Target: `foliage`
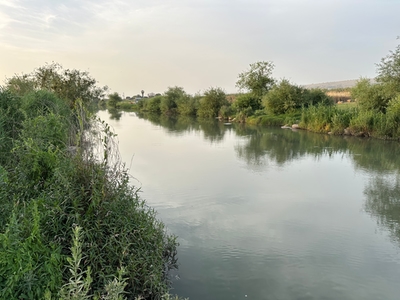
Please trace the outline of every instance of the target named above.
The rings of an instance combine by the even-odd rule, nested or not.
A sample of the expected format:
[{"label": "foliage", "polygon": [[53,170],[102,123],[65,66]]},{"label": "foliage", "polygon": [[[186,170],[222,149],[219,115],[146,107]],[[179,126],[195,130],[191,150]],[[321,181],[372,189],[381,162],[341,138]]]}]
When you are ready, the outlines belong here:
[{"label": "foliage", "polygon": [[261,109],[262,107],[261,99],[253,94],[251,93],[247,93],[249,94],[242,94],[238,96],[233,104],[233,107],[238,111],[242,111],[250,107],[252,111],[255,111]]},{"label": "foliage", "polygon": [[160,105],[163,98],[163,96],[156,96],[154,97],[142,100],[140,100],[144,102],[143,107],[144,111],[150,112],[153,113],[160,113]]},{"label": "foliage", "polygon": [[62,272],[62,263],[60,247],[54,243],[48,242],[43,232],[41,217],[45,213],[44,206],[45,206],[44,199],[38,199],[30,202],[26,207],[16,207],[9,218],[9,221],[5,229],[0,234],[0,294],[2,299],[43,299],[46,293],[56,295],[61,286]]},{"label": "foliage", "polygon": [[389,101],[391,96],[386,93],[385,86],[382,84],[371,84],[370,80],[365,78],[361,78],[357,83],[355,87],[352,89],[351,94],[352,98],[356,100],[361,110],[367,111],[372,110],[380,112],[385,112]]},{"label": "foliage", "polygon": [[[22,100],[10,90],[0,90],[0,139],[9,143],[5,148],[1,142],[1,149],[8,153],[0,163],[0,196],[2,200],[0,216],[0,282],[1,298],[18,299],[81,299],[94,297],[108,299],[138,298],[159,299],[169,291],[168,270],[176,267],[176,237],[167,233],[163,223],[157,220],[155,212],[139,197],[135,188],[129,185],[129,178],[126,168],[119,162],[116,152],[114,135],[106,124],[89,117],[86,103],[77,99],[72,107],[47,88],[45,91],[37,90],[24,93]],[[85,228],[80,235],[77,228]]]},{"label": "foliage", "polygon": [[246,119],[246,123],[249,124],[253,125],[272,126],[280,126],[284,125],[285,121],[283,117],[282,116],[270,115],[266,114],[268,115],[254,116],[252,116]]},{"label": "foliage", "polygon": [[116,108],[119,103],[122,102],[122,99],[119,94],[115,92],[115,93],[108,95],[108,102],[109,106],[114,107],[112,108]]},{"label": "foliage", "polygon": [[59,64],[53,63],[37,68],[31,74],[16,75],[6,81],[6,87],[18,95],[22,96],[34,90],[46,90],[54,93],[60,98],[66,101],[72,107],[73,107],[77,99],[80,99],[86,104],[99,101],[104,95],[108,88],[106,87],[98,87],[95,79],[91,77],[89,73],[85,71],[81,71],[73,69],[65,69]]},{"label": "foliage", "polygon": [[303,106],[307,106],[320,104],[328,106],[334,104],[333,98],[327,95],[323,90],[319,89],[303,89],[302,92],[302,100]]},{"label": "foliage", "polygon": [[390,93],[395,94],[400,93],[400,44],[398,44],[394,51],[390,51],[388,55],[381,59],[381,62],[377,66],[378,75],[376,78],[377,81],[385,86],[385,89],[389,90]]},{"label": "foliage", "polygon": [[197,113],[198,116],[204,118],[208,118],[217,117],[220,110],[223,105],[228,105],[225,92],[220,88],[211,88],[206,91],[205,90],[204,96],[200,101],[199,107]]},{"label": "foliage", "polygon": [[175,86],[177,87],[169,87],[167,91],[165,92],[164,96],[161,100],[160,107],[161,113],[166,114],[170,114],[175,112],[178,106],[177,104],[182,101],[182,98],[185,98],[186,94],[183,89],[183,88],[179,87]]},{"label": "foliage", "polygon": [[28,118],[33,118],[37,116],[42,116],[50,114],[54,114],[67,118],[71,115],[71,111],[67,104],[53,93],[45,90],[40,90],[36,91],[32,91],[26,94],[22,98],[22,109],[25,113]]},{"label": "foliage", "polygon": [[287,79],[283,79],[276,85],[265,95],[263,99],[263,103],[267,111],[277,115],[286,113],[302,107],[303,104],[302,91],[301,87],[291,84]]},{"label": "foliage", "polygon": [[68,282],[64,285],[60,291],[60,300],[79,300],[90,299],[90,286],[92,282],[90,266],[86,271],[82,271],[81,267],[83,263],[82,261],[84,258],[82,255],[82,227],[77,226],[73,229],[72,240],[71,253],[71,257],[68,257],[67,260],[69,265],[69,269],[71,276]]},{"label": "foliage", "polygon": [[199,106],[200,96],[192,96],[185,94],[184,96],[178,99],[177,106],[178,113],[181,115],[188,116],[195,116],[197,112]]},{"label": "foliage", "polygon": [[251,64],[249,70],[243,72],[238,75],[238,79],[235,85],[240,89],[244,89],[252,92],[255,96],[260,98],[266,94],[270,90],[274,84],[275,80],[271,76],[275,65],[271,62],[260,61],[255,63]]},{"label": "foliage", "polygon": [[22,123],[25,117],[21,109],[22,103],[20,97],[14,94],[9,91],[0,88],[0,164],[10,163],[10,152],[14,145],[15,141],[18,137],[22,128]]}]

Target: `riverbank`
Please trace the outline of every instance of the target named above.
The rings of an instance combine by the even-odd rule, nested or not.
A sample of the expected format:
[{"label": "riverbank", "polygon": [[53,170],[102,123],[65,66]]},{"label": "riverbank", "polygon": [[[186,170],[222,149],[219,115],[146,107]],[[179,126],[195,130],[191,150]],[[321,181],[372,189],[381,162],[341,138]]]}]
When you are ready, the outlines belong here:
[{"label": "riverbank", "polygon": [[[20,88],[13,89],[5,87],[0,89],[0,198],[2,202],[0,214],[0,298],[7,299],[171,299],[169,292],[170,286],[169,271],[177,267],[177,247],[176,236],[168,233],[163,223],[157,219],[156,212],[138,195],[138,189],[131,185],[127,169],[120,161],[115,135],[107,124],[97,118],[88,110],[90,99],[85,102],[81,100],[66,98],[58,92],[71,88],[59,83],[57,91],[30,89],[22,93]],[[24,77],[34,81],[35,77]]]}]

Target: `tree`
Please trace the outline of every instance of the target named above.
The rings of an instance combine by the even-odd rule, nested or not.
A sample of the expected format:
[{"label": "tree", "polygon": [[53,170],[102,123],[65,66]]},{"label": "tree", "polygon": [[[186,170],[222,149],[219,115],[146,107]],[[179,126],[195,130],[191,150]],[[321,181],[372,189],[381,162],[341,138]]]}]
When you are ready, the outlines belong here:
[{"label": "tree", "polygon": [[390,51],[388,55],[381,59],[381,62],[377,66],[378,76],[375,78],[378,82],[385,85],[387,91],[395,94],[400,92],[400,43],[394,51]]},{"label": "tree", "polygon": [[366,78],[361,78],[357,83],[351,90],[351,97],[356,100],[360,108],[365,111],[374,110],[374,111],[385,112],[391,97],[388,96],[385,90],[385,84],[371,84],[370,80]]},{"label": "tree", "polygon": [[7,88],[21,96],[33,91],[42,90],[46,90],[54,93],[60,98],[68,102],[68,103],[72,108],[74,106],[77,99],[81,99],[82,102],[86,104],[100,100],[104,95],[108,88],[106,87],[98,87],[95,79],[90,76],[88,72],[84,71],[65,69],[59,64],[53,63],[37,68],[31,74],[18,75],[6,80],[6,88]]},{"label": "tree", "polygon": [[271,62],[260,61],[252,64],[250,64],[250,69],[238,75],[238,79],[235,85],[240,89],[244,89],[250,91],[255,95],[260,98],[264,95],[271,89],[275,82],[275,81],[271,76],[275,65]]},{"label": "tree", "polygon": [[273,87],[269,93],[267,93],[263,99],[263,103],[267,110],[274,114],[282,114],[293,110],[302,106],[303,99],[302,94],[302,88],[298,86],[291,84],[288,80],[284,79],[280,81],[280,83]]},{"label": "tree", "polygon": [[220,88],[209,88],[204,94],[204,96],[200,101],[199,107],[197,113],[199,117],[209,118],[218,116],[219,111],[223,105],[228,105],[228,101],[227,101],[225,92]]},{"label": "tree", "polygon": [[261,103],[261,99],[253,94],[242,94],[238,96],[233,104],[233,107],[238,111],[242,111],[249,108],[253,111],[255,111],[261,109],[262,107]]},{"label": "tree", "polygon": [[180,98],[184,97],[185,93],[183,88],[175,86],[176,87],[169,87],[167,91],[165,92],[164,96],[161,101],[160,105],[160,109],[163,114],[173,113],[175,109],[176,110],[178,102],[179,102]]},{"label": "tree", "polygon": [[116,108],[117,104],[122,101],[122,99],[119,95],[119,94],[115,92],[115,93],[109,95],[109,99],[108,102],[111,107]]}]

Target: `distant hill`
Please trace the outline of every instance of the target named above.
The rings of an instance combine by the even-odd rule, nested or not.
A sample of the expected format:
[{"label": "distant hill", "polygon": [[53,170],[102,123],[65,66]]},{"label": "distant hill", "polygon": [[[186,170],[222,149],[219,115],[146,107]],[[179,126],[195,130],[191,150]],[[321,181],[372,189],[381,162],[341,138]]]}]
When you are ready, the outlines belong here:
[{"label": "distant hill", "polygon": [[[356,84],[358,80],[349,80],[330,82],[320,83],[305,85],[302,86],[308,89],[316,88],[327,89],[328,89],[349,88],[354,87]],[[370,79],[371,83],[375,83],[375,81],[374,79]]]}]

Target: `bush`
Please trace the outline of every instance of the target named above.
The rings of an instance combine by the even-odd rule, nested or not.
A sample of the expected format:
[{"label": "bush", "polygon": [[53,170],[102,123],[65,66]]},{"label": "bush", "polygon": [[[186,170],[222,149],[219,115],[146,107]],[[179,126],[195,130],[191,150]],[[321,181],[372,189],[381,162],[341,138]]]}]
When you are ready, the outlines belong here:
[{"label": "bush", "polygon": [[302,89],[299,87],[290,83],[287,79],[283,79],[276,85],[264,96],[263,100],[263,104],[267,111],[273,114],[277,115],[286,113],[302,107],[303,102],[302,93]]},{"label": "bush", "polygon": [[186,116],[194,116],[196,115],[199,104],[200,96],[195,96],[185,95],[177,100],[177,109],[179,114]]},{"label": "bush", "polygon": [[24,115],[21,109],[22,103],[20,97],[17,96],[6,90],[0,89],[0,164],[11,163],[10,151],[14,146],[14,142],[18,137],[22,128],[22,123],[24,119]]},{"label": "bush", "polygon": [[303,106],[307,107],[311,105],[315,105],[320,104],[327,106],[333,105],[335,103],[334,102],[333,98],[328,96],[325,92],[320,89],[310,89],[312,90],[307,89],[303,89],[302,94],[302,100]]},{"label": "bush", "polygon": [[204,93],[204,97],[200,100],[200,104],[197,113],[198,116],[204,118],[208,118],[217,117],[219,112],[219,111],[223,105],[228,105],[228,101],[227,101],[225,92],[222,89],[218,88],[211,88]]},{"label": "bush", "polygon": [[161,110],[160,109],[160,105],[163,98],[163,96],[156,96],[151,98],[140,100],[144,102],[143,107],[144,110],[148,112],[154,113],[158,113],[159,114]]},{"label": "bush", "polygon": [[261,98],[257,97],[253,94],[249,93],[250,94],[242,94],[238,96],[233,104],[233,107],[239,112],[246,109],[250,107],[253,112],[262,108]]},{"label": "bush", "polygon": [[[73,112],[65,102],[49,92],[38,91],[25,96],[22,107],[28,110],[19,114],[18,98],[8,92],[0,93],[0,108],[8,113],[1,116],[2,140],[9,139],[13,149],[0,165],[0,195],[2,202],[0,214],[0,298],[23,299],[68,298],[68,292],[73,290],[71,285],[65,284],[71,280],[76,282],[78,277],[71,276],[70,271],[74,266],[67,261],[67,257],[75,257],[70,235],[76,226],[84,228],[81,240],[82,259],[78,265],[83,270],[92,270],[92,276],[88,283],[86,295],[106,298],[110,291],[110,279],[119,277],[121,268],[126,270],[125,277],[115,283],[129,300],[141,297],[147,299],[159,299],[169,291],[168,270],[176,267],[176,237],[166,233],[165,225],[156,219],[156,214],[137,194],[135,189],[129,185],[129,176],[123,165],[116,159],[112,133],[107,125],[87,118],[86,108],[82,102],[76,102]],[[13,126],[5,124],[12,112],[20,116],[18,132],[14,135]],[[150,98],[149,103],[159,105],[161,99]],[[69,147],[70,141],[77,141],[73,152]],[[10,103],[17,106],[10,108]],[[16,98],[15,102],[7,101]]]},{"label": "bush", "polygon": [[388,95],[385,90],[385,86],[381,84],[371,84],[369,79],[360,79],[357,83],[355,87],[351,90],[351,94],[352,98],[356,100],[360,108],[365,111],[372,110],[380,112],[385,112],[390,99],[394,95]]}]

